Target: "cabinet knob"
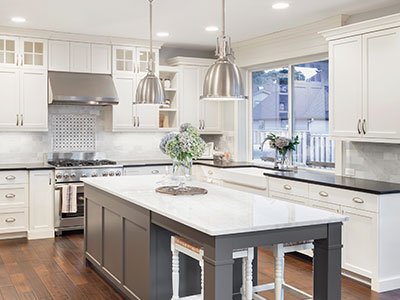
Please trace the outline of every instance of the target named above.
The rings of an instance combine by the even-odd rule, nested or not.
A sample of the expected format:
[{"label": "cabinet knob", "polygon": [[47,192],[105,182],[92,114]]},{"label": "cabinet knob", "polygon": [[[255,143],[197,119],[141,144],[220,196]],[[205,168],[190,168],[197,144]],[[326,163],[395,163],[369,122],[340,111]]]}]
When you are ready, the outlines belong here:
[{"label": "cabinet knob", "polygon": [[12,217],[8,218],[4,221],[7,223],[12,223],[16,221],[16,219]]},{"label": "cabinet knob", "polygon": [[360,204],[364,203],[364,200],[358,197],[355,197],[351,200],[354,202]]},{"label": "cabinet knob", "polygon": [[292,187],[289,185],[286,184],[283,186],[285,190],[292,190]]},{"label": "cabinet knob", "polygon": [[328,197],[329,196],[327,192],[323,191],[320,191],[319,194],[321,197]]},{"label": "cabinet knob", "polygon": [[159,174],[159,170],[152,170],[151,173],[154,174]]},{"label": "cabinet knob", "polygon": [[4,196],[8,199],[11,199],[16,197],[16,195],[11,193],[9,193]]},{"label": "cabinet knob", "polygon": [[7,180],[15,180],[16,178],[16,177],[12,175],[9,175],[4,178]]},{"label": "cabinet knob", "polygon": [[213,175],[213,171],[209,170],[208,173],[209,175]]}]

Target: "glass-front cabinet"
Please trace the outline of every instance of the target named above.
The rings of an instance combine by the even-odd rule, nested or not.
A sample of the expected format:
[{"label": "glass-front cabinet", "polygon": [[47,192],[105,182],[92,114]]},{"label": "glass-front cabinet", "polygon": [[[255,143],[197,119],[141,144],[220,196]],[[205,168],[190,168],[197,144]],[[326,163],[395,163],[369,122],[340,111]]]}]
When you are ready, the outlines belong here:
[{"label": "glass-front cabinet", "polygon": [[5,66],[16,66],[17,64],[18,52],[18,38],[14,37],[2,36],[0,36],[0,65]]}]

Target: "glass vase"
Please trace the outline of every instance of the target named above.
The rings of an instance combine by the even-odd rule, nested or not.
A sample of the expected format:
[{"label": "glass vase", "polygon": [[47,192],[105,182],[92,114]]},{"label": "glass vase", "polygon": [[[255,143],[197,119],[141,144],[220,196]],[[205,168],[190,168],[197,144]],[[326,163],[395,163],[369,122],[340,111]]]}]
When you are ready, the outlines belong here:
[{"label": "glass vase", "polygon": [[280,169],[285,170],[289,169],[289,159],[288,152],[286,151],[284,151],[280,153],[281,155],[280,165]]},{"label": "glass vase", "polygon": [[179,188],[185,188],[187,182],[191,180],[192,172],[192,167],[193,163],[191,159],[184,160],[180,160],[174,159],[173,161],[172,174],[173,172],[172,177],[176,184]]}]

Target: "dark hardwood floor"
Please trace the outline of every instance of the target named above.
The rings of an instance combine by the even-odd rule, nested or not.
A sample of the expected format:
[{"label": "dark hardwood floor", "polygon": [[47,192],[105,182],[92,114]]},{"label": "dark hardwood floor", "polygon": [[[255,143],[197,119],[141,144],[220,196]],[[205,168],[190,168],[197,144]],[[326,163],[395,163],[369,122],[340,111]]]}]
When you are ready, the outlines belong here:
[{"label": "dark hardwood floor", "polygon": [[[29,241],[22,239],[0,241],[0,299],[108,299],[123,299],[109,285],[90,268],[86,267],[83,258],[83,234],[73,233],[52,239]],[[286,263],[286,279],[288,283],[293,284],[307,292],[311,292],[312,284],[311,263],[291,256],[287,256]],[[342,300],[389,300],[400,299],[400,291],[378,294],[371,292],[367,286],[358,283],[349,279],[343,279],[343,285]],[[260,281],[264,282],[273,280],[273,261],[270,252],[262,249],[259,256],[260,269],[259,273]],[[268,299],[274,298],[272,293],[265,293]],[[288,294],[284,299],[289,300],[295,299]]]}]

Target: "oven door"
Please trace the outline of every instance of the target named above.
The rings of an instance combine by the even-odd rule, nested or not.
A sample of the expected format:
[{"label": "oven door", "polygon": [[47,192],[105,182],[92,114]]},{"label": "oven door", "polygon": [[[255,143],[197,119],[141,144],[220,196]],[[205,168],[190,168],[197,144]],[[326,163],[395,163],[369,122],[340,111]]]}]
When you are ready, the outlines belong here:
[{"label": "oven door", "polygon": [[63,200],[62,195],[63,195],[62,191],[63,187],[67,186],[69,184],[56,184],[55,187],[55,216],[54,214],[55,228],[58,229],[83,229],[84,209],[85,202],[84,197],[84,183],[76,183],[77,187],[77,213],[62,213],[62,204]]}]

